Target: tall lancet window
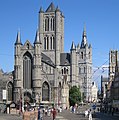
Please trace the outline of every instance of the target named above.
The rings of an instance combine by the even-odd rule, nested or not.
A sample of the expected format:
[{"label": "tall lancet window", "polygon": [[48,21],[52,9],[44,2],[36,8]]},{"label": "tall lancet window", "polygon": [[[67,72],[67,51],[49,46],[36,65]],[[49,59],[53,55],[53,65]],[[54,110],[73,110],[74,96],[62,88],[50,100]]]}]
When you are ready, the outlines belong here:
[{"label": "tall lancet window", "polygon": [[10,81],[7,85],[8,97],[8,101],[12,101],[12,96],[13,94],[12,93],[13,87],[11,82]]},{"label": "tall lancet window", "polygon": [[31,83],[32,79],[32,58],[30,53],[28,52],[26,52],[23,57],[23,87],[26,89],[31,89],[32,87],[32,81]]},{"label": "tall lancet window", "polygon": [[47,82],[44,82],[42,88],[42,100],[45,101],[49,101],[49,86]]},{"label": "tall lancet window", "polygon": [[51,19],[51,25],[50,23],[51,27],[51,31],[54,31],[54,29],[55,25],[54,27],[55,23],[54,24],[55,21],[53,16]]},{"label": "tall lancet window", "polygon": [[49,19],[48,16],[45,20],[45,31],[49,31]]}]

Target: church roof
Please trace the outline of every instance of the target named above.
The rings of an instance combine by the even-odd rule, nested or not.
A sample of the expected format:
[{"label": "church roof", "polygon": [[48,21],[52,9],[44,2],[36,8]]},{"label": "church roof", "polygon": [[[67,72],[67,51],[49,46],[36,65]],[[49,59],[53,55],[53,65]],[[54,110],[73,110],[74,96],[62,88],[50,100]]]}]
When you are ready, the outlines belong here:
[{"label": "church roof", "polygon": [[54,68],[55,66],[55,65],[51,59],[43,53],[41,53],[42,59],[42,61],[49,65],[53,66]]},{"label": "church roof", "polygon": [[61,53],[60,56],[60,65],[70,65],[70,53]]},{"label": "church roof", "polygon": [[53,3],[54,2],[52,2],[47,9],[46,12],[54,12],[56,9]]}]

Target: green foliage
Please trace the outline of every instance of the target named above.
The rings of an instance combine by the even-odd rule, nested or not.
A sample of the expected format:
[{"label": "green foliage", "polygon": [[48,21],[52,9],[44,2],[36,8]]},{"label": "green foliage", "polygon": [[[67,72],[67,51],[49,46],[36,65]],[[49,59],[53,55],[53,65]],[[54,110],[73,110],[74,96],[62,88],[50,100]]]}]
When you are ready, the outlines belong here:
[{"label": "green foliage", "polygon": [[81,100],[81,95],[80,88],[76,87],[78,86],[74,86],[70,88],[72,89],[69,90],[69,100],[70,106],[74,106],[77,102],[77,105]]}]

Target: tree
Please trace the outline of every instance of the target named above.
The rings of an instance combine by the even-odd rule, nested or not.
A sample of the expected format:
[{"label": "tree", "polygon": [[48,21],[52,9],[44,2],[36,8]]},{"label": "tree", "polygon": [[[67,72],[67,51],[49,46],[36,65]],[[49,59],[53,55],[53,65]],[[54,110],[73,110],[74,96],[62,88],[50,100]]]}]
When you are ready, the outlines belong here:
[{"label": "tree", "polygon": [[69,100],[70,106],[74,106],[77,102],[77,105],[81,100],[81,95],[80,88],[76,86],[75,86],[71,87],[71,89],[69,91]]}]

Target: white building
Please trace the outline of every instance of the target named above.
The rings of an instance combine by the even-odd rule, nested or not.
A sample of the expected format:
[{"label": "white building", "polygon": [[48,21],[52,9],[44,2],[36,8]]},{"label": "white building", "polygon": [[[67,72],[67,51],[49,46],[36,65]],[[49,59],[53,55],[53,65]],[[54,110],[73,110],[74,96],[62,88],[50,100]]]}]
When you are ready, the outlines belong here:
[{"label": "white building", "polygon": [[91,96],[92,100],[90,101],[95,102],[96,102],[98,98],[97,99],[98,88],[95,83],[94,81],[92,84],[92,85],[91,89],[92,87],[91,92]]}]

